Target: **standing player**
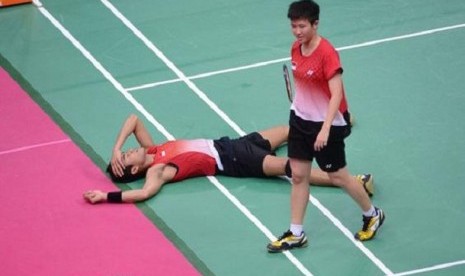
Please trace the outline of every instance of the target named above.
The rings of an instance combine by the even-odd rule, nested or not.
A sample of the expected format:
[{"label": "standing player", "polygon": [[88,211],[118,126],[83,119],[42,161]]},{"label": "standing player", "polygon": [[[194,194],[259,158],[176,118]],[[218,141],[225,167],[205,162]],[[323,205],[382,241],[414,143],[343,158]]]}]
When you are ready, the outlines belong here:
[{"label": "standing player", "polygon": [[307,245],[307,238],[303,230],[303,223],[309,197],[309,181],[312,160],[315,158],[320,168],[327,172],[332,182],[339,186],[343,187],[363,211],[363,228],[355,234],[355,238],[361,241],[371,240],[383,222],[385,217],[382,210],[372,205],[371,201],[363,189],[350,174],[346,164],[344,139],[350,134],[349,115],[342,79],[342,69],[338,54],[330,42],[318,34],[319,16],[319,5],[311,0],[294,1],[289,7],[288,16],[291,22],[292,33],[296,38],[291,50],[291,58],[296,94],[291,108],[289,122],[290,128],[288,140],[288,155],[292,172],[291,207],[291,221],[290,228],[277,240],[267,245],[268,252],[277,252]]}]

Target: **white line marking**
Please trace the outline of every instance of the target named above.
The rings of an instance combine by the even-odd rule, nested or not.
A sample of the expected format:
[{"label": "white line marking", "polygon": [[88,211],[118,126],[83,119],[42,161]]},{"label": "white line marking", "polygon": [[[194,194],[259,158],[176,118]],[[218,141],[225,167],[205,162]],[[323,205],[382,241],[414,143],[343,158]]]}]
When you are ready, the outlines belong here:
[{"label": "white line marking", "polygon": [[342,233],[357,247],[381,270],[387,275],[393,275],[393,272],[379,259],[368,249],[360,242],[354,239],[353,233],[350,232],[336,217],[313,196],[310,196],[310,202],[320,210]]},{"label": "white line marking", "polygon": [[58,144],[63,143],[70,142],[72,141],[68,138],[69,139],[64,139],[55,141],[37,144],[28,146],[20,147],[14,149],[6,150],[0,152],[0,155],[2,155],[19,152],[37,148],[42,147]]},{"label": "white line marking", "polygon": [[88,50],[84,48],[80,42],[74,38],[68,30],[61,25],[43,6],[40,0],[32,0],[36,5],[41,13],[70,41],[94,66],[98,71],[100,71],[105,78],[131,103],[135,106],[137,110],[141,112],[161,133],[170,140],[174,140],[174,137],[168,133],[164,127],[148,112],[144,108],[142,105],[137,102],[131,94],[126,91],[123,87],[92,55]]},{"label": "white line marking", "polygon": [[[174,140],[174,137],[159,123],[155,120],[151,114],[147,112],[143,106],[135,100],[109,72],[82,46],[80,42],[75,39],[48,11],[42,5],[39,0],[33,0],[39,10],[71,43],[93,64],[96,69],[102,73],[104,77],[114,85],[116,89],[144,115],[167,139]],[[271,239],[276,239],[266,227],[234,196],[214,177],[211,176],[206,178],[225,195],[241,212],[261,230],[264,231],[264,234]],[[299,271],[305,275],[312,275],[309,270],[305,268],[302,263],[289,252],[285,252],[287,257],[299,270]]]},{"label": "white line marking", "polygon": [[[361,43],[337,48],[335,48],[339,51],[341,51],[359,48],[371,46],[388,42],[433,34],[439,32],[441,32],[465,27],[465,24],[459,24],[433,29],[427,30],[409,34],[376,40]],[[211,76],[249,69],[266,66],[273,64],[285,62],[290,60],[289,56],[288,58],[284,58],[261,62],[249,65],[216,71],[204,73],[187,77],[187,79],[191,80],[209,77]],[[179,78],[165,81],[151,83],[132,87],[127,89],[127,91],[135,91],[154,87],[172,83],[180,82],[183,80]]]},{"label": "white line marking", "polygon": [[441,264],[425,268],[421,269],[420,269],[409,271],[393,274],[396,276],[412,275],[415,274],[432,271],[442,269],[465,264],[465,260],[461,260],[459,261]]},{"label": "white line marking", "polygon": [[[290,60],[290,58],[284,58],[280,59],[270,61],[261,62],[249,65],[232,68],[223,70],[204,73],[188,77],[189,80],[204,78],[212,76],[217,75],[239,71],[255,68],[266,66],[271,64],[280,63]],[[128,91],[134,91],[149,88],[166,84],[174,83],[183,81],[180,79],[172,79],[170,80],[143,85],[130,88],[127,88]]]},{"label": "white line marking", "polygon": [[[268,239],[272,241],[277,239],[265,225],[254,215],[234,196],[224,186],[218,182],[217,178],[210,176],[206,177],[238,208],[244,214],[263,232]],[[290,251],[284,251],[283,253],[301,272],[305,275],[313,275]]]},{"label": "white line marking", "polygon": [[456,29],[465,27],[465,24],[457,24],[459,25],[454,25],[450,26],[427,30],[409,34],[397,36],[389,38],[381,39],[362,43],[350,46],[348,46],[337,48],[338,51],[340,51],[352,49],[365,47],[393,41],[399,40],[416,37],[427,35],[439,32]]},{"label": "white line marking", "polygon": [[[151,88],[154,87],[163,85],[168,84],[180,82],[183,80],[179,79],[173,79],[165,81],[158,82],[146,84],[129,88],[126,88],[127,91],[134,91]],[[195,79],[192,77],[191,77],[187,77],[191,80]]]},{"label": "white line marking", "polygon": [[138,29],[122,14],[109,1],[105,0],[100,0],[104,5],[113,12],[113,14],[123,22],[143,43],[177,75],[182,81],[216,113],[229,125],[238,133],[242,136],[246,134],[235,122],[230,119],[228,115],[223,112],[216,104],[207,97],[205,93],[198,88],[194,83],[187,78],[183,72],[179,69],[165,56],[163,52],[158,49],[150,40],[146,38],[144,34]]}]

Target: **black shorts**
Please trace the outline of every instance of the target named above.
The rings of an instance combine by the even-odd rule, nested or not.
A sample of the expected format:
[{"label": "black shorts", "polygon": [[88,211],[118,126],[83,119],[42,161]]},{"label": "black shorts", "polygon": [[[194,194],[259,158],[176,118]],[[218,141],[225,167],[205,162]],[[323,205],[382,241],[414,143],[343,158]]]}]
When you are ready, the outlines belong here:
[{"label": "black shorts", "polygon": [[334,172],[346,166],[345,147],[344,139],[349,136],[351,132],[351,128],[349,124],[346,126],[331,126],[330,132],[327,144],[321,151],[314,151],[314,145],[316,138],[322,127],[322,122],[314,122],[305,120],[295,115],[295,111],[291,111],[289,122],[290,128],[288,142],[288,157],[297,159],[313,161],[313,158],[315,158],[319,166],[323,171],[330,172]]},{"label": "black shorts", "polygon": [[235,177],[264,177],[265,175],[263,171],[263,161],[266,156],[275,154],[271,149],[271,145],[269,141],[265,139],[256,131],[245,136],[231,140],[229,137],[223,137],[220,139],[214,141],[214,145],[219,154],[224,170],[217,170],[217,174]]}]

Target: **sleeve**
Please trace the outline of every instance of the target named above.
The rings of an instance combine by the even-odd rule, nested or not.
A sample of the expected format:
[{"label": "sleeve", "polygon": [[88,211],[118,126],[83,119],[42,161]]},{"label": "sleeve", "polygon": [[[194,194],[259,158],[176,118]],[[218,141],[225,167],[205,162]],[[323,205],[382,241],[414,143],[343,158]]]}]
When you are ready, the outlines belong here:
[{"label": "sleeve", "polygon": [[340,61],[339,55],[335,48],[328,44],[328,47],[326,51],[325,58],[323,65],[324,75],[326,80],[329,80],[338,73],[342,74],[343,70]]}]

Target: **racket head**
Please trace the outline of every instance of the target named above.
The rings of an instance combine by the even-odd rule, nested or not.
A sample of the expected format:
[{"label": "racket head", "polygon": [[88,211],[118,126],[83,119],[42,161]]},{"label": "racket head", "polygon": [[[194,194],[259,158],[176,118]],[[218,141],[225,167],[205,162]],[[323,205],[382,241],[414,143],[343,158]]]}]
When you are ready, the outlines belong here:
[{"label": "racket head", "polygon": [[285,82],[286,90],[288,98],[288,99],[292,104],[294,96],[293,90],[291,84],[290,76],[288,68],[286,64],[283,64],[283,75]]}]

